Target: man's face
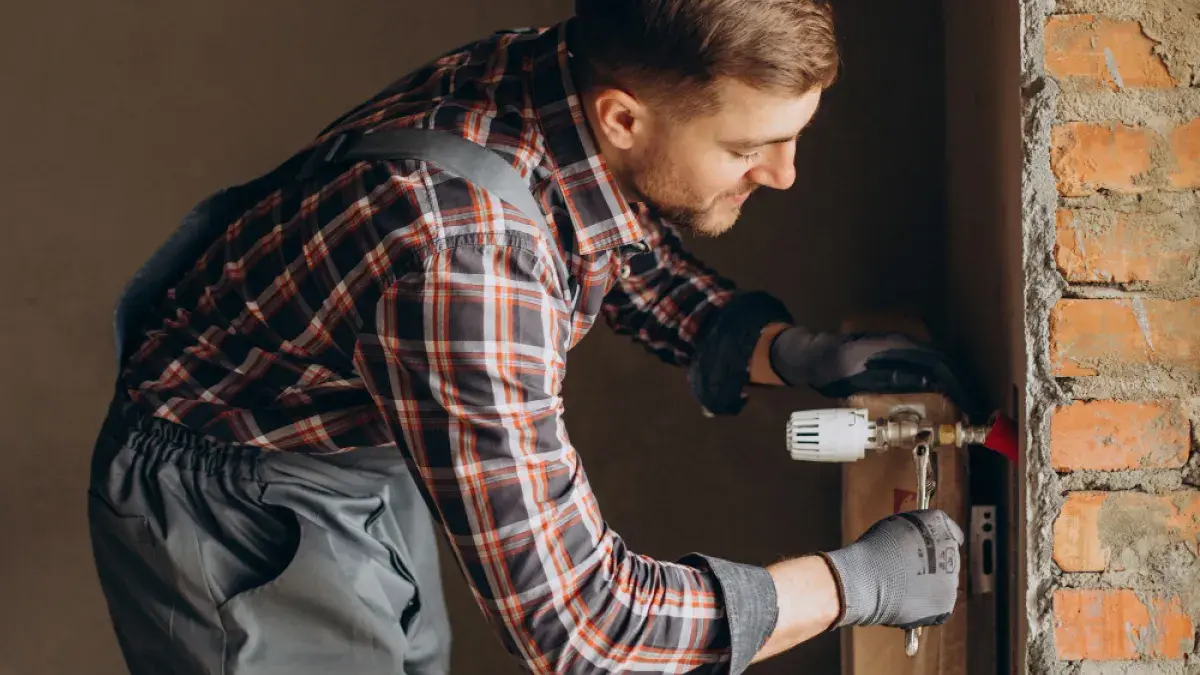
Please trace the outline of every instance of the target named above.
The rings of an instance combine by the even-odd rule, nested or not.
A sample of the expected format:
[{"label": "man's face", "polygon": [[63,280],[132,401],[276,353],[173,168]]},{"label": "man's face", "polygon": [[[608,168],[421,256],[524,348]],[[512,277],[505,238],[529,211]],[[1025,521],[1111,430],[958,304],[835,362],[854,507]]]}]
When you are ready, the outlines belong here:
[{"label": "man's face", "polygon": [[721,104],[717,113],[698,116],[683,123],[655,114],[639,132],[623,163],[622,182],[638,193],[637,198],[658,209],[671,223],[700,235],[715,236],[729,230],[740,215],[741,207],[750,193],[761,186],[785,190],[793,184],[795,139],[815,114],[822,90],[815,89],[801,96],[782,96],[757,90],[732,79],[719,84],[717,91]]}]

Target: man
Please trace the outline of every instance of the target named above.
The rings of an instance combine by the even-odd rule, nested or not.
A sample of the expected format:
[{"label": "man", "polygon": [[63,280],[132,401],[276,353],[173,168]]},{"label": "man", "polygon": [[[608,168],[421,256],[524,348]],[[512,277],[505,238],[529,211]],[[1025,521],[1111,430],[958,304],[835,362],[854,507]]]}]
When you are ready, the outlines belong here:
[{"label": "man", "polygon": [[[742,291],[683,252],[677,231],[716,236],[733,225],[746,198],[758,187],[785,189],[792,185],[794,144],[837,72],[831,11],[813,0],[579,0],[575,19],[544,31],[505,32],[443,55],[337,121],[313,147],[260,182],[213,197],[190,214],[180,233],[212,232],[193,252],[171,243],[137,277],[121,303],[122,367],[112,410],[97,443],[90,496],[93,548],[118,637],[132,673],[443,673],[448,669],[449,632],[435,556],[435,529],[442,530],[481,608],[509,652],[532,672],[741,672],[749,665],[832,628],[849,625],[924,626],[944,622],[954,603],[962,532],[940,511],[917,512],[883,520],[851,547],[758,568],[701,555],[666,563],[634,554],[606,525],[564,426],[561,393],[567,353],[602,313],[609,324],[686,370],[699,403],[715,414],[738,412],[748,383],[810,385],[835,397],[857,391],[912,391],[949,386],[938,355],[894,336],[814,334],[798,326],[771,295]],[[541,213],[528,213],[432,159],[329,162],[342,138],[405,128],[442,130],[486,148],[518,172]],[[185,261],[170,284],[159,288],[146,280],[172,259]]]}]

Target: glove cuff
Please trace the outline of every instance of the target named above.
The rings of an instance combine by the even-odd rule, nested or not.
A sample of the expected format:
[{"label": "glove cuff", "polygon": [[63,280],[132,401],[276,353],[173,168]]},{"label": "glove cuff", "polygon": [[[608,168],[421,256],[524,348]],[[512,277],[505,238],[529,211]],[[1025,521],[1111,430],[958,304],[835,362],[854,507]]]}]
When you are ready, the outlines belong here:
[{"label": "glove cuff", "polygon": [[810,370],[811,350],[818,336],[807,329],[799,326],[794,326],[780,332],[771,342],[769,353],[769,363],[773,371],[783,382],[794,387],[810,385],[812,377]]},{"label": "glove cuff", "polygon": [[832,631],[845,625],[844,621],[847,614],[845,588],[840,573],[829,554],[824,552],[818,552],[816,555],[823,559],[830,571],[836,586],[839,608],[837,616],[825,632]]},{"label": "glove cuff", "polygon": [[858,544],[853,544],[845,548],[822,554],[834,572],[842,606],[836,626],[841,627],[852,625],[870,625],[875,622],[870,620],[872,614],[876,614],[879,604],[878,593],[871,593],[877,585],[874,581],[876,575],[869,559],[860,552]]}]

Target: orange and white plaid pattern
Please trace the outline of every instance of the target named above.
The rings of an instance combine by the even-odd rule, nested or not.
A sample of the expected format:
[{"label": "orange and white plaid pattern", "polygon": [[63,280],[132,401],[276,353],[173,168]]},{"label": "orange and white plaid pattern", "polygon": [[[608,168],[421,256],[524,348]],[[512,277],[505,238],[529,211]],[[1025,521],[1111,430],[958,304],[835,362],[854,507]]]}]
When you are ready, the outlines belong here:
[{"label": "orange and white plaid pattern", "polygon": [[[502,155],[525,176],[557,233],[553,242],[525,215],[463,179],[416,160],[360,162],[325,170],[309,183],[284,186],[239,216],[156,309],[158,318],[122,374],[131,398],[149,413],[215,437],[277,451],[332,454],[366,446],[395,446],[414,472],[482,607],[511,652],[535,672],[685,672],[728,669],[730,634],[713,575],[697,567],[658,561],[634,554],[604,522],[563,422],[562,385],[568,351],[601,316],[668,362],[687,365],[705,315],[728,300],[734,287],[687,255],[670,227],[623,199],[590,134],[571,82],[562,26],[552,30],[504,32],[447,54],[395,83],[335,124],[325,133],[410,127],[451,130]],[[551,248],[564,257],[572,280],[557,279]]]}]

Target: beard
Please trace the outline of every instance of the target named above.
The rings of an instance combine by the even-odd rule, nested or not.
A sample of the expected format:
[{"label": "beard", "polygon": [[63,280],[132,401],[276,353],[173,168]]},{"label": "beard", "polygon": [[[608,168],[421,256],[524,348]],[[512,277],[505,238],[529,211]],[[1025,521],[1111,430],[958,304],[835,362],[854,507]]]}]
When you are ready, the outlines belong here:
[{"label": "beard", "polygon": [[741,215],[741,204],[733,198],[751,192],[758,186],[750,185],[722,193],[707,199],[689,186],[659,146],[650,149],[636,162],[632,162],[622,182],[633,190],[638,200],[643,202],[660,217],[680,229],[700,236],[715,237],[729,230]]}]

